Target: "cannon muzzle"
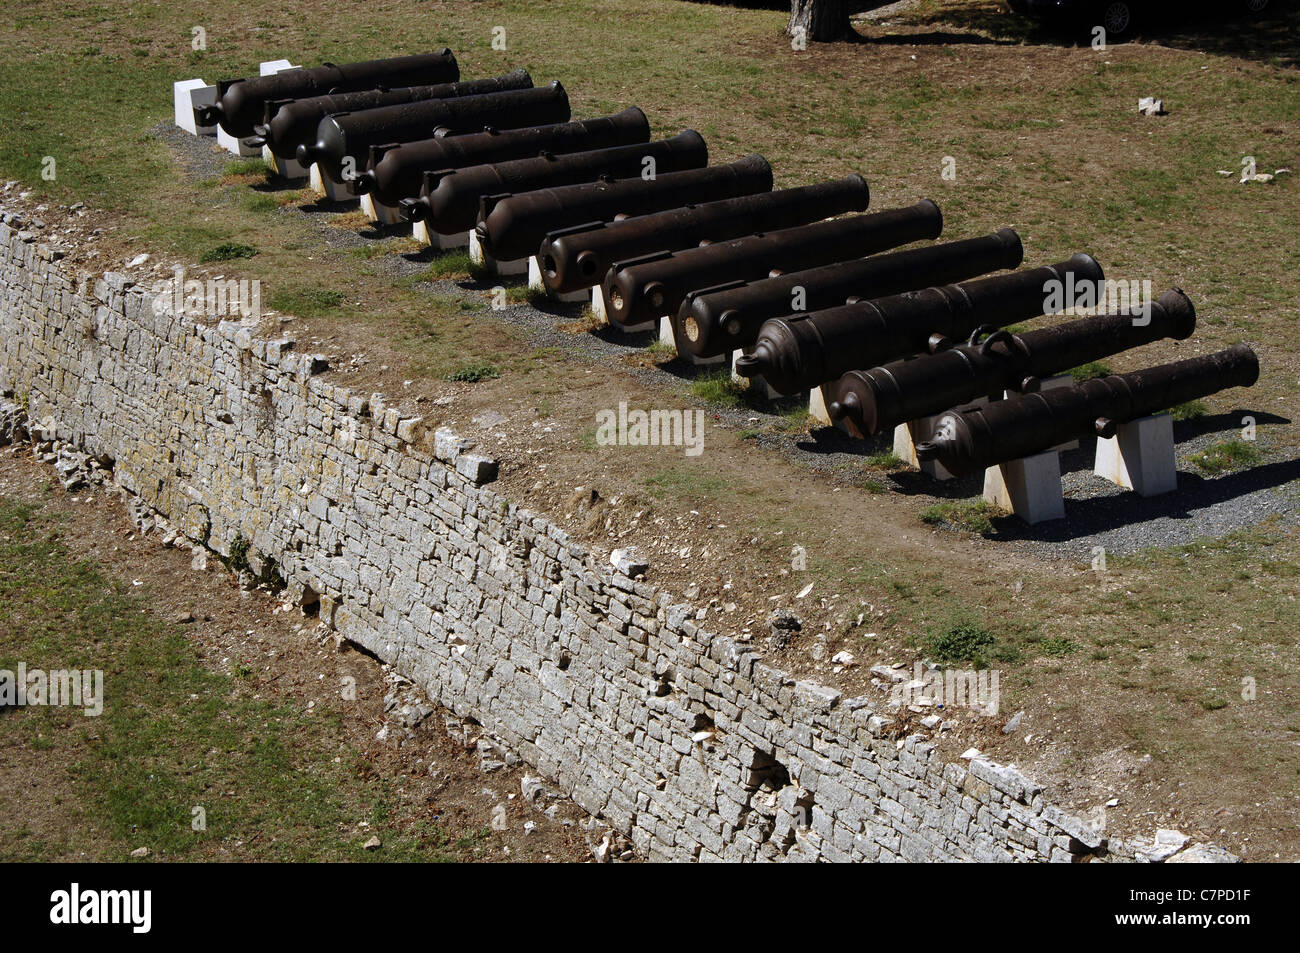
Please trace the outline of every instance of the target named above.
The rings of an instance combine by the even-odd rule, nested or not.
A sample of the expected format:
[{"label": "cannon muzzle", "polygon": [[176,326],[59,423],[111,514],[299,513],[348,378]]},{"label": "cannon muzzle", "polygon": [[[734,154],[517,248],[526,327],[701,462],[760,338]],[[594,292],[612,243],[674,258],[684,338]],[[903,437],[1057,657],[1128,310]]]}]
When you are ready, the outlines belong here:
[{"label": "cannon muzzle", "polygon": [[771,275],[864,256],[919,240],[937,237],[942,228],[942,216],[937,205],[928,199],[909,207],[776,230],[675,252],[659,252],[614,264],[603,282],[609,320],[627,327],[677,312],[689,292],[733,281],[751,281]]},{"label": "cannon muzzle", "polygon": [[1127,311],[1089,317],[1048,328],[1014,334],[985,327],[976,330],[968,343],[936,354],[844,374],[834,386],[828,411],[858,437],[878,433],[905,422],[930,416],[1006,390],[1036,391],[1044,377],[1164,338],[1185,339],[1193,333],[1196,323],[1194,306],[1183,292],[1172,288],[1151,304],[1149,314]]},{"label": "cannon muzzle", "polygon": [[545,215],[534,213],[536,204],[528,194],[498,204],[486,220],[490,230],[504,239],[522,231],[516,244],[522,246],[528,238],[546,239],[537,253],[540,260],[553,260],[554,266],[543,273],[547,286],[560,293],[595,285],[614,263],[662,250],[674,251],[769,230],[806,224],[846,212],[864,210],[869,204],[869,190],[865,179],[855,173],[836,180],[798,188],[695,203],[643,215],[625,215],[618,220],[588,221],[584,230],[577,227],[561,231],[546,225]]},{"label": "cannon muzzle", "polygon": [[1119,425],[1231,387],[1251,387],[1258,380],[1259,366],[1255,353],[1247,345],[1237,345],[1223,351],[1128,373],[1086,381],[1074,386],[1029,393],[974,408],[951,411],[941,415],[932,438],[916,445],[918,459],[939,461],[947,470],[959,476],[1044,451],[1064,441],[1093,434],[1104,437],[1113,436]]},{"label": "cannon muzzle", "polygon": [[981,326],[1002,327],[1043,314],[1047,307],[1047,287],[1056,282],[1102,281],[1103,270],[1091,256],[1080,254],[1058,264],[954,284],[933,287],[764,322],[751,351],[736,361],[736,372],[749,377],[761,375],[776,392],[789,395],[835,380],[850,370],[874,366],[915,353],[943,351]]},{"label": "cannon muzzle", "polygon": [[847,261],[749,282],[740,282],[690,293],[675,316],[678,345],[697,358],[706,358],[753,345],[765,320],[798,312],[811,312],[839,306],[850,300],[877,298],[919,288],[966,280],[992,271],[1018,267],[1024,254],[1019,236],[1013,229],[1003,229],[991,235]]}]

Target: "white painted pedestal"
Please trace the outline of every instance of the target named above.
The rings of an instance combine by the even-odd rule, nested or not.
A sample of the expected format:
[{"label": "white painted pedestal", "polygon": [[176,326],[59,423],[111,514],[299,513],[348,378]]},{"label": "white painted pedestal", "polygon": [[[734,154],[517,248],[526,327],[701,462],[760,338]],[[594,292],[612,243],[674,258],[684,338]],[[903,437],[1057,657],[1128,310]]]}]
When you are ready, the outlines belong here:
[{"label": "white painted pedestal", "polygon": [[528,271],[528,259],[519,259],[511,261],[500,261],[494,258],[484,250],[478,239],[475,231],[471,230],[468,234],[468,241],[470,258],[473,263],[499,276],[506,276],[525,275]]},{"label": "white painted pedestal", "polygon": [[570,303],[586,301],[588,297],[587,291],[583,290],[571,292],[553,292],[545,285],[540,264],[536,256],[528,258],[528,286],[530,290],[542,292],[555,301]]},{"label": "white painted pedestal", "polygon": [[937,461],[920,461],[916,454],[915,445],[928,439],[932,436],[940,414],[897,425],[894,432],[893,452],[904,464],[914,467],[935,480],[950,480],[954,475]]},{"label": "white painted pedestal", "polygon": [[415,240],[438,250],[448,250],[467,247],[469,243],[469,234],[464,232],[457,232],[450,235],[445,235],[429,229],[427,223],[423,221],[413,222],[412,233]]},{"label": "white painted pedestal", "polygon": [[285,159],[277,156],[266,146],[262,146],[262,157],[274,174],[285,179],[297,179],[306,178],[309,171],[294,159]]},{"label": "white painted pedestal", "polygon": [[194,114],[195,107],[215,104],[217,97],[217,86],[206,84],[202,79],[191,79],[173,83],[175,124],[191,134],[209,136],[216,136],[218,127],[214,125],[198,126]]},{"label": "white painted pedestal", "polygon": [[1176,490],[1177,477],[1171,414],[1163,413],[1142,418],[1119,426],[1113,438],[1099,438],[1097,442],[1094,473],[1122,487],[1133,490],[1145,498]]},{"label": "white painted pedestal", "polygon": [[375,201],[371,194],[367,193],[360,196],[360,203],[362,211],[370,221],[384,226],[400,224],[403,220],[398,208]]},{"label": "white painted pedestal", "polygon": [[1030,525],[1065,517],[1059,457],[1058,451],[1050,450],[1039,454],[988,468],[985,472],[983,499],[1010,511]]},{"label": "white painted pedestal", "polygon": [[319,195],[333,202],[348,202],[356,200],[357,196],[348,184],[335,182],[323,173],[318,163],[314,163],[310,166],[309,175],[310,188]]}]

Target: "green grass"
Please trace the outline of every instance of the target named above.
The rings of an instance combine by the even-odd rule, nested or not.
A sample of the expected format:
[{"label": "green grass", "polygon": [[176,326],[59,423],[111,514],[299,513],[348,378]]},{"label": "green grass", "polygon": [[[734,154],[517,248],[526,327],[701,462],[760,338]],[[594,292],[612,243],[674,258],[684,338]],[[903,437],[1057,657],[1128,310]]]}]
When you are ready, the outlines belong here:
[{"label": "green grass", "polygon": [[920,514],[921,521],[931,525],[949,525],[982,535],[993,532],[994,528],[991,518],[1002,514],[998,508],[983,499],[962,501],[946,501],[926,507]]},{"label": "green grass", "polygon": [[1189,461],[1206,474],[1215,475],[1228,471],[1256,465],[1262,461],[1262,453],[1251,443],[1235,439],[1213,444],[1204,451],[1191,456]]},{"label": "green grass", "polygon": [[1094,361],[1070,369],[1068,372],[1076,382],[1080,382],[1101,377],[1107,376],[1113,373],[1112,368],[1107,364],[1101,361]]},{"label": "green grass", "polygon": [[978,667],[985,667],[994,655],[998,640],[984,625],[969,617],[959,616],[929,627],[922,643],[931,660],[944,664],[959,664],[970,663]]},{"label": "green grass", "polygon": [[448,375],[446,379],[453,382],[470,383],[475,383],[500,377],[500,372],[491,364],[472,363],[462,365]]},{"label": "green grass", "polygon": [[705,403],[732,408],[743,406],[745,402],[745,388],[739,383],[733,380],[729,371],[724,370],[701,375],[691,382],[690,390],[692,395]]},{"label": "green grass", "polygon": [[288,314],[306,318],[321,317],[335,312],[345,300],[345,295],[340,291],[317,287],[292,287],[277,289],[268,296],[268,304],[275,310]]},{"label": "green grass", "polygon": [[1169,411],[1175,421],[1186,421],[1200,418],[1207,415],[1209,411],[1208,406],[1202,400],[1192,400],[1172,407]]},{"label": "green grass", "polygon": [[[15,709],[0,719],[0,749],[40,751],[52,772],[66,772],[65,796],[40,807],[63,818],[60,836],[46,841],[20,829],[0,833],[0,860],[40,861],[86,851],[89,859],[124,860],[131,849],[148,845],[156,858],[174,860],[234,857],[256,860],[444,860],[464,853],[452,842],[461,834],[423,817],[406,816],[390,781],[368,772],[361,753],[341,740],[339,714],[322,705],[311,717],[290,706],[256,698],[233,677],[210,670],[182,628],[155,617],[145,600],[107,580],[93,564],[73,558],[60,540],[61,522],[36,504],[0,498],[0,596],[6,608],[0,619],[0,668],[13,670],[21,659],[31,667],[97,669],[104,672],[104,710],[93,719],[52,706]],[[364,852],[356,821],[368,819],[385,842],[381,852]],[[195,807],[206,814],[206,831],[192,829]],[[249,674],[252,668],[240,660],[234,669]]]},{"label": "green grass", "polygon": [[204,252],[200,257],[200,262],[206,263],[211,262],[217,262],[251,258],[258,254],[258,250],[251,245],[234,242],[224,242]]}]

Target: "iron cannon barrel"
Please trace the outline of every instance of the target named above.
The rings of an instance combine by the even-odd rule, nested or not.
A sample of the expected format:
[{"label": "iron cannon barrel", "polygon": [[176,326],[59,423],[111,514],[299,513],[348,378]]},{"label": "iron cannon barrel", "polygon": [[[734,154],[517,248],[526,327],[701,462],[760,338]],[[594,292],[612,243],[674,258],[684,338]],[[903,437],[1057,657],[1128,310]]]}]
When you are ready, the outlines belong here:
[{"label": "iron cannon barrel", "polygon": [[[666,172],[703,168],[708,160],[707,147],[702,137],[694,130],[686,130],[672,137],[655,141],[563,155],[550,155],[427,173],[424,194],[427,216],[425,220],[430,228],[444,234],[475,229],[481,202],[485,196],[594,182],[599,180],[639,177],[648,164]],[[531,254],[538,244],[534,242],[522,254]],[[489,247],[488,252],[501,259],[501,252]]]},{"label": "iron cannon barrel", "polygon": [[764,321],[798,311],[813,312],[841,305],[852,298],[870,299],[925,287],[970,279],[1000,269],[1017,267],[1023,259],[1023,249],[1016,231],[1005,228],[991,235],[867,257],[757,280],[690,292],[676,315],[676,341],[693,355],[702,359],[753,345]]},{"label": "iron cannon barrel", "polygon": [[[649,214],[682,204],[770,191],[772,186],[772,171],[766,159],[759,154],[752,154],[727,164],[658,174],[653,178],[628,178],[540,189],[518,196],[527,200],[530,214],[549,222],[553,234],[559,235],[569,227],[585,229],[593,222],[625,215]],[[427,197],[402,202],[403,213],[413,220],[420,220],[430,212]]]},{"label": "iron cannon barrel", "polygon": [[350,165],[352,174],[362,171],[371,146],[426,139],[443,130],[447,135],[477,132],[488,126],[507,129],[566,122],[570,119],[570,105],[566,91],[557,80],[545,86],[449,99],[419,101],[357,112],[332,114],[320,120],[313,143],[300,145],[294,155],[301,164],[319,163],[323,172],[334,181],[342,182],[351,177],[345,171],[345,165]]},{"label": "iron cannon barrel", "polygon": [[803,187],[723,199],[614,220],[590,221],[582,231],[575,227],[559,235],[548,236],[548,211],[534,203],[531,195],[515,196],[495,204],[484,223],[494,242],[509,240],[518,247],[534,236],[539,240],[531,245],[541,263],[543,280],[552,291],[567,292],[595,285],[615,262],[661,250],[675,250],[773,229],[804,224],[849,211],[863,211],[869,204],[869,185],[860,175],[852,174],[842,178]]},{"label": "iron cannon barrel", "polygon": [[263,115],[267,100],[294,100],[334,93],[373,89],[381,85],[396,87],[454,82],[459,79],[459,67],[450,50],[445,48],[438,52],[366,61],[340,65],[326,64],[318,67],[284,70],[271,75],[218,82],[216,103],[194,108],[198,125],[208,126],[218,123],[229,134],[237,138],[249,137]]},{"label": "iron cannon barrel", "polygon": [[674,252],[665,251],[615,263],[603,280],[608,319],[620,325],[634,325],[677,312],[688,292],[730,281],[758,279],[775,271],[792,271],[866,255],[924,239],[936,238],[942,229],[942,216],[936,204],[928,199],[908,207],[782,229]]},{"label": "iron cannon barrel", "polygon": [[356,112],[417,101],[447,99],[457,97],[531,88],[534,83],[526,70],[520,69],[500,76],[443,84],[369,90],[313,97],[286,102],[272,99],[266,103],[262,125],[257,128],[258,135],[244,140],[248,145],[267,145],[275,155],[293,159],[298,146],[314,142],[320,120],[333,113]]},{"label": "iron cannon barrel", "polygon": [[850,370],[876,366],[908,355],[939,347],[944,340],[964,338],[981,325],[1002,327],[1043,314],[1051,282],[1102,281],[1102,268],[1090,255],[1079,254],[1054,265],[924,289],[785,318],[770,319],[762,325],[753,348],[736,360],[736,371],[745,377],[762,376],[775,391],[788,395],[835,380]]},{"label": "iron cannon barrel", "polygon": [[489,129],[478,133],[431,138],[412,142],[371,146],[366,170],[358,174],[353,184],[358,193],[370,193],[383,204],[396,205],[403,199],[419,197],[425,171],[451,169],[534,156],[544,150],[556,153],[565,153],[647,142],[650,138],[649,122],[639,108],[631,107],[617,114],[592,119],[510,130]]},{"label": "iron cannon barrel", "polygon": [[1164,338],[1187,339],[1195,329],[1196,319],[1193,304],[1181,290],[1171,289],[1152,302],[1148,315],[1127,311],[1088,317],[1051,327],[1012,335],[1002,330],[947,351],[864,370],[851,370],[838,380],[828,408],[833,419],[841,420],[859,436],[882,432],[904,422],[927,417],[1005,390],[1036,391],[1039,378]]},{"label": "iron cannon barrel", "polygon": [[916,445],[918,459],[939,461],[951,472],[959,476],[1045,451],[1063,441],[1092,434],[1105,437],[1113,436],[1119,425],[1231,387],[1252,385],[1258,380],[1259,366],[1255,353],[1247,345],[1237,345],[1223,351],[1128,373],[1086,381],[1071,387],[1049,389],[941,415],[932,438]]}]

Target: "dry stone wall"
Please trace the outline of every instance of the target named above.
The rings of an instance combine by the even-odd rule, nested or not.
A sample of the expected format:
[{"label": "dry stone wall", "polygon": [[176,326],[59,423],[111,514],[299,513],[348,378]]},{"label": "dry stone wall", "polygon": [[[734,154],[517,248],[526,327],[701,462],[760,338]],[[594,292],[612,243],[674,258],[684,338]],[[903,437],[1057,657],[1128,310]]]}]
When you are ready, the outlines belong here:
[{"label": "dry stone wall", "polygon": [[[261,340],[234,322],[211,327],[170,311],[117,273],[78,281],[59,263],[59,255],[6,213],[0,236],[0,441],[29,433],[53,463],[98,467],[204,552],[246,560],[252,572],[277,577],[327,624],[391,664],[458,717],[470,718],[654,859],[891,861],[1128,859],[1135,853],[1045,802],[1041,787],[1014,769],[979,760],[943,765],[923,737],[896,738],[889,718],[859,699],[792,678],[763,661],[750,647],[695,626],[695,608],[595,560],[557,526],[492,491],[497,465],[448,431],[430,432],[374,395],[353,394],[320,378],[321,359],[298,353],[287,340]],[[1218,859],[1212,848],[1192,848],[1198,859]]]}]

